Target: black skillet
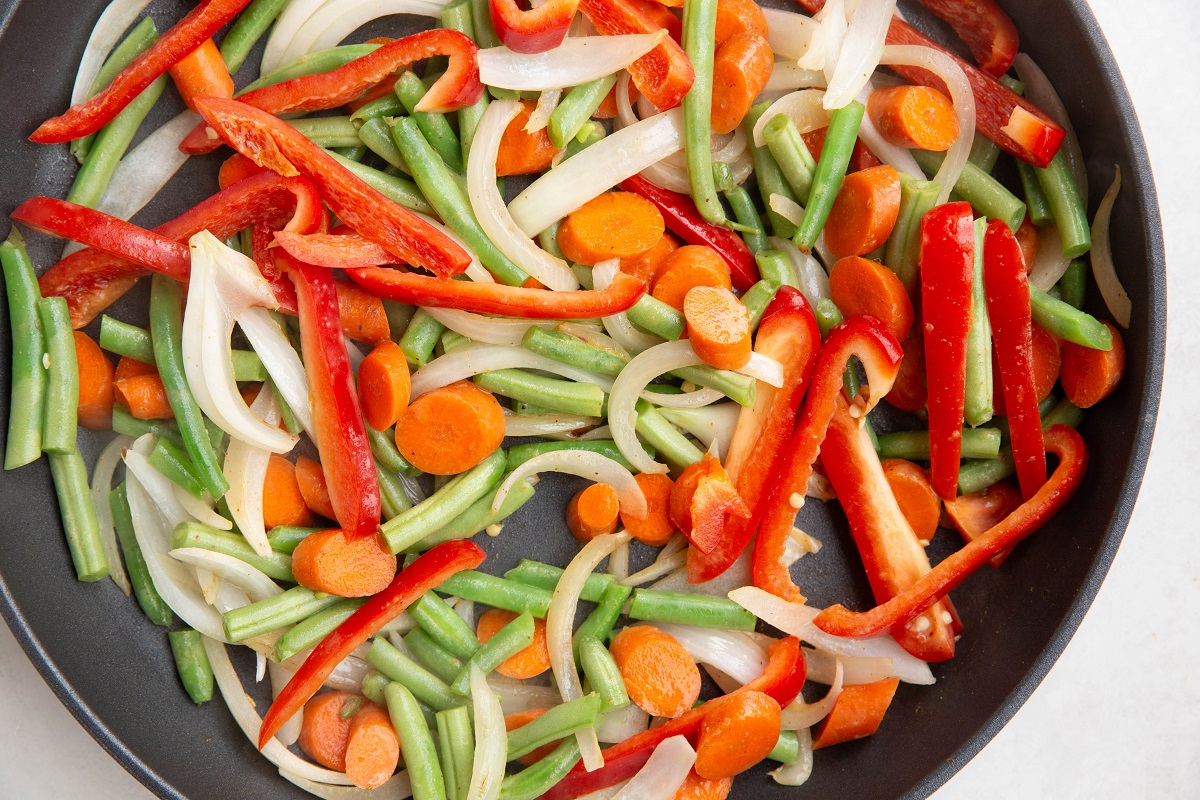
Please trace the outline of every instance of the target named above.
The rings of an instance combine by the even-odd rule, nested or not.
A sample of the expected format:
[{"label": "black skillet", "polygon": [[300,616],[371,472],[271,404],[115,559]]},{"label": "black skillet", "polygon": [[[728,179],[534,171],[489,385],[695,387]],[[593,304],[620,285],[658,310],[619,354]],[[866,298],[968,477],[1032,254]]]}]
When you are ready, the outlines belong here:
[{"label": "black skillet", "polygon": [[[953,594],[966,628],[954,661],[934,668],[938,681],[933,687],[903,686],[879,732],[867,740],[819,752],[811,781],[799,790],[777,786],[761,768],[738,779],[735,797],[926,798],[982,748],[1030,695],[1069,641],[1105,576],[1129,520],[1149,452],[1161,386],[1166,310],[1164,259],[1156,195],[1141,133],[1118,67],[1084,0],[1001,0],[1022,33],[1022,48],[1033,55],[1061,93],[1079,134],[1091,177],[1090,209],[1093,213],[1118,163],[1125,180],[1114,214],[1114,257],[1134,305],[1125,379],[1116,395],[1088,414],[1082,429],[1093,455],[1089,475],[1069,507],[996,570],[986,568]],[[44,461],[0,477],[0,610],[30,658],[62,701],[111,755],[155,793],[164,798],[293,798],[308,796],[278,777],[269,763],[257,754],[219,701],[197,709],[179,688],[163,630],[154,627],[112,583],[77,584],[63,542],[48,470]],[[0,150],[0,212],[6,214],[30,195],[64,196],[74,170],[65,146],[34,146],[24,139],[43,119],[65,110],[79,57],[104,0],[0,0],[0,85],[7,89]],[[816,605],[844,600],[863,608],[870,597],[839,509],[810,502],[801,523],[827,546],[796,565],[797,578]],[[524,555],[564,563],[575,549],[560,520],[572,482],[550,479],[499,539],[482,537],[492,571],[504,571]],[[155,225],[215,190],[217,155],[189,161],[174,182],[136,219]],[[9,397],[9,324],[0,318],[0,397]],[[193,3],[163,0],[151,6],[162,29],[181,17]],[[32,236],[32,254],[43,269],[51,263],[60,244]],[[115,311],[135,321],[146,300],[137,292]],[[957,546],[955,535],[943,530],[934,543],[935,560]],[[94,458],[104,438],[80,436],[86,458]],[[410,30],[377,21],[362,36]],[[178,106],[158,109],[149,124],[158,125],[178,111]],[[954,38],[938,25],[926,25],[944,43]],[[1093,289],[1090,310],[1103,313]],[[773,6],[796,8],[785,0],[769,0]]]}]

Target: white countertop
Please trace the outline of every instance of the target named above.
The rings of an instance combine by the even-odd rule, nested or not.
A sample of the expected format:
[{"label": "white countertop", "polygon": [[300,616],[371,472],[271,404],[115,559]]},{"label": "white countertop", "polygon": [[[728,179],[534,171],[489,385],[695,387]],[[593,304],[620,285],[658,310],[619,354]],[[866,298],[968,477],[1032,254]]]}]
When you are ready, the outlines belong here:
[{"label": "white countertop", "polygon": [[[1190,662],[1200,654],[1200,529],[1200,493],[1193,468],[1200,425],[1192,400],[1200,395],[1200,280],[1194,254],[1200,251],[1200,226],[1195,224],[1200,176],[1195,142],[1200,123],[1200,107],[1195,98],[1197,41],[1200,37],[1200,5],[1191,0],[1090,0],[1127,80],[1148,142],[1165,225],[1171,307],[1166,378],[1157,436],[1141,496],[1113,568],[1081,628],[1044,683],[991,744],[935,795],[936,800],[989,800],[993,798],[1194,798],[1200,783],[1200,679]],[[60,704],[21,652],[7,627],[0,625],[0,794],[0,798],[119,800],[148,800],[152,796],[101,749]]]}]

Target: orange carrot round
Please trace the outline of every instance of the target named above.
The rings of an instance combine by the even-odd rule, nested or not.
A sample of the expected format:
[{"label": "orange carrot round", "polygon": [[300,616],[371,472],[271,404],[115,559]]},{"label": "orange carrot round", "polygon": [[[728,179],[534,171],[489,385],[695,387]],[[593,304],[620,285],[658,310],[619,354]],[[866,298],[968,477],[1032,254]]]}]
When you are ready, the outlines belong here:
[{"label": "orange carrot round", "polygon": [[692,503],[701,479],[713,474],[713,464],[720,465],[711,455],[707,455],[704,459],[689,465],[683,469],[672,487],[669,505],[669,514],[673,525],[686,533],[692,529]]},{"label": "orange carrot round", "polygon": [[457,475],[473,467],[498,448],[504,437],[505,425],[503,412],[495,397],[468,381],[462,381],[425,393],[411,403],[395,423],[395,439],[398,449],[411,464],[424,472],[436,475]]},{"label": "orange carrot round", "polygon": [[648,514],[643,520],[620,512],[621,523],[633,538],[647,545],[660,547],[666,543],[676,531],[676,526],[671,520],[669,512],[671,495],[674,483],[668,475],[641,473],[634,477],[647,500]]},{"label": "orange carrot round", "polygon": [[[1013,511],[1023,503],[1021,492],[1007,481],[1001,481],[978,492],[957,497],[953,500],[945,501],[945,509],[950,520],[959,531],[964,541],[968,543],[999,523]],[[992,566],[998,569],[1011,552],[1011,548],[998,554],[990,560]]]},{"label": "orange carrot round", "polygon": [[901,147],[937,151],[946,151],[958,137],[958,122],[951,102],[944,94],[927,86],[903,85],[875,90],[868,99],[867,113],[883,137],[893,144]]},{"label": "orange carrot round", "polygon": [[912,329],[914,315],[912,303],[900,279],[887,267],[874,261],[857,256],[848,256],[837,261],[830,272],[830,289],[831,299],[845,317],[866,316],[874,317],[884,324],[897,339],[903,341]]},{"label": "orange carrot round", "polygon": [[107,430],[111,428],[114,393],[115,368],[98,344],[85,333],[74,331],[75,346],[78,360],[79,392],[77,415],[79,425],[94,430]]},{"label": "orange carrot round", "polygon": [[862,256],[872,252],[886,243],[898,218],[900,203],[900,182],[898,172],[891,166],[881,165],[847,175],[833,205],[824,229],[825,242],[835,257]]},{"label": "orange carrot round", "polygon": [[295,475],[298,486],[305,503],[311,511],[328,519],[336,519],[322,467],[319,462],[305,456],[300,456],[295,463]]},{"label": "orange carrot round", "polygon": [[752,346],[749,314],[746,308],[730,290],[723,287],[698,286],[690,290],[684,299],[684,312],[689,339],[697,355],[707,363],[719,369],[736,370],[746,365],[751,357]]},{"label": "orange carrot round", "polygon": [[746,691],[729,695],[713,702],[710,710],[701,724],[696,751],[695,771],[700,777],[713,780],[733,777],[763,760],[774,747],[779,738],[781,722],[779,702],[759,691]]},{"label": "orange carrot round", "polygon": [[895,407],[905,411],[916,412],[925,406],[928,394],[926,383],[923,332],[919,323],[914,325],[908,336],[902,342],[903,356],[896,379],[889,393],[885,396],[887,401]]},{"label": "orange carrot round", "polygon": [[559,151],[550,141],[547,128],[543,128],[535,133],[528,133],[524,129],[536,104],[530,100],[524,100],[520,111],[508,125],[502,135],[497,157],[496,168],[498,176],[521,175],[541,172],[549,168]]},{"label": "orange carrot round", "polygon": [[768,35],[768,23],[761,7],[753,0],[720,0],[717,4],[714,43],[717,48],[734,36],[745,34],[752,34],[764,37]]},{"label": "orange carrot round", "polygon": [[717,134],[727,134],[737,129],[756,99],[763,91],[771,74],[774,62],[773,52],[765,36],[753,32],[734,35],[717,47],[713,64],[713,93],[711,115],[712,131]]},{"label": "orange carrot round", "polygon": [[687,245],[679,248],[666,257],[653,284],[652,295],[657,299],[681,311],[686,294],[695,286],[710,286],[732,288],[729,266],[713,249],[703,245]]},{"label": "orange carrot round", "polygon": [[369,701],[364,701],[358,712],[352,717],[348,734],[345,771],[348,779],[356,786],[362,789],[374,789],[386,783],[395,772],[399,762],[400,749],[398,737],[387,713],[383,708]]},{"label": "orange carrot round", "polygon": [[263,489],[263,509],[264,525],[268,529],[278,526],[290,526],[309,527],[315,523],[315,517],[305,502],[296,477],[296,466],[278,454],[273,453],[269,459]]},{"label": "orange carrot round", "polygon": [[566,521],[568,529],[578,541],[585,543],[599,535],[611,533],[616,529],[619,513],[619,506],[616,491],[612,486],[602,483],[595,483],[576,493],[569,503],[566,512]]},{"label": "orange carrot round", "polygon": [[887,459],[882,462],[884,474],[895,498],[902,512],[921,542],[927,544],[935,534],[939,523],[941,508],[941,500],[933,489],[928,472],[917,464],[901,459]]},{"label": "orange carrot round", "polygon": [[[1048,396],[1058,382],[1063,361],[1062,350],[1058,339],[1035,323],[1032,327],[1032,358],[1036,398],[1039,403]],[[998,363],[993,352],[993,373],[995,377],[993,396],[994,413],[998,415],[1006,415],[1006,410]]]},{"label": "orange carrot round", "polygon": [[344,333],[353,340],[367,344],[374,345],[390,339],[391,335],[387,316],[381,300],[356,284],[346,281],[336,282],[340,320]]},{"label": "orange carrot round", "polygon": [[1039,230],[1032,222],[1027,213],[1015,234],[1022,252],[1027,272],[1031,269],[1037,258],[1039,247]]},{"label": "orange carrot round", "polygon": [[1061,377],[1063,388],[1069,400],[1080,408],[1088,408],[1111,395],[1122,380],[1125,364],[1125,347],[1118,328],[1108,321],[1103,322],[1112,335],[1112,348],[1108,351],[1095,350],[1068,342],[1063,342]]},{"label": "orange carrot round", "polygon": [[690,655],[672,636],[650,625],[639,625],[622,629],[612,640],[610,651],[621,673],[631,700],[650,715],[675,718],[692,707],[699,695],[701,684],[699,669]]},{"label": "orange carrot round", "polygon": [[222,163],[218,176],[218,185],[222,190],[244,179],[265,171],[265,168],[259,166],[253,161],[240,153],[234,153]]},{"label": "orange carrot round", "polygon": [[409,368],[404,353],[396,343],[389,340],[379,343],[363,360],[358,370],[358,385],[364,420],[377,431],[385,430],[393,425],[408,405],[411,385]]},{"label": "orange carrot round", "polygon": [[343,708],[352,709],[348,702],[364,702],[360,696],[341,691],[328,691],[313,697],[303,708],[300,734],[298,743],[302,751],[313,760],[326,768],[344,773],[346,767],[346,751],[352,714],[342,715]]},{"label": "orange carrot round", "polygon": [[[497,668],[497,672],[506,677],[521,680],[532,678],[545,672],[551,667],[545,629],[545,620],[535,619],[534,640],[532,644],[510,657]],[[479,617],[476,634],[481,643],[486,643],[504,626],[516,619],[519,615],[511,611],[493,608],[486,611]]]},{"label": "orange carrot round", "polygon": [[136,418],[145,420],[162,419],[174,419],[174,414],[160,376],[154,365],[148,364],[123,356],[118,363],[114,373],[114,400],[119,403]]},{"label": "orange carrot round", "polygon": [[[509,732],[528,724],[544,714],[548,709],[544,708],[537,708],[505,715],[505,730]],[[529,766],[544,758],[556,749],[561,740],[555,740],[532,751],[516,759],[523,765]]]},{"label": "orange carrot round", "polygon": [[665,225],[661,213],[652,203],[638,195],[628,192],[615,191],[602,193],[568,215],[558,228],[557,241],[565,256],[573,262],[589,266],[614,258],[625,258],[639,255],[653,248],[663,236]]},{"label": "orange carrot round", "polygon": [[896,677],[870,684],[846,686],[838,697],[829,716],[815,727],[813,737],[814,750],[871,735],[877,730],[892,700],[899,682]]},{"label": "orange carrot round", "polygon": [[700,777],[693,768],[671,800],[726,800],[732,788],[733,778],[727,778],[711,780]]},{"label": "orange carrot round", "polygon": [[681,246],[679,240],[669,232],[665,232],[656,244],[648,250],[638,255],[620,259],[620,271],[643,280],[648,286],[657,278],[667,257]]},{"label": "orange carrot round", "polygon": [[315,591],[345,597],[364,597],[378,593],[389,585],[397,572],[397,558],[386,547],[379,535],[350,538],[343,530],[335,528],[316,532],[306,537],[297,547],[292,556],[292,570],[297,583]]},{"label": "orange carrot round", "polygon": [[169,71],[180,94],[189,107],[195,110],[193,104],[194,99],[200,97],[214,97],[233,98],[234,82],[214,41],[210,38],[195,50],[173,65]]}]

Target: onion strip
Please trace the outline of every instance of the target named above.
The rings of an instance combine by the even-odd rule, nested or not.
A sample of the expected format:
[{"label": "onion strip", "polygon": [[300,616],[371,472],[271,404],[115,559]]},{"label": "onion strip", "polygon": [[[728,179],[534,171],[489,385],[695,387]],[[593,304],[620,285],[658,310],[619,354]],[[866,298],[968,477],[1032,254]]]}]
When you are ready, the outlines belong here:
[{"label": "onion strip", "polygon": [[307,18],[296,31],[281,58],[281,64],[286,64],[310,53],[335,47],[357,29],[380,17],[402,14],[422,16],[437,19],[447,2],[435,0],[338,0],[334,2],[326,2]]},{"label": "onion strip", "polygon": [[616,491],[621,511],[640,519],[647,515],[647,505],[645,495],[631,472],[618,462],[599,453],[583,450],[559,450],[541,454],[530,459],[511,471],[500,485],[492,502],[491,509],[494,514],[499,510],[512,487],[521,480],[542,472],[550,471],[570,474],[612,486]]},{"label": "onion strip", "polygon": [[828,111],[846,106],[856,97],[869,80],[878,65],[897,0],[875,0],[871,2],[859,2],[849,23],[846,34],[823,101],[824,106]]},{"label": "onion strip", "polygon": [[491,689],[482,670],[473,661],[470,665],[470,685],[474,715],[475,747],[470,784],[466,794],[467,800],[494,800],[500,796],[501,783],[505,775],[507,741],[503,711],[499,699]]},{"label": "onion strip", "polygon": [[91,32],[79,65],[71,97],[71,105],[77,105],[88,99],[92,86],[104,63],[125,32],[149,4],[151,0],[112,0],[101,14]]},{"label": "onion strip", "polygon": [[102,543],[108,565],[109,575],[127,597],[131,595],[132,588],[125,570],[121,553],[115,531],[110,501],[110,495],[114,472],[122,460],[122,451],[133,443],[133,437],[119,435],[106,445],[97,459],[93,473],[90,491],[91,500],[95,508]]},{"label": "onion strip", "polygon": [[664,29],[655,33],[567,38],[558,46],[546,52],[526,54],[515,52],[503,46],[484,49],[478,52],[479,79],[487,86],[522,91],[544,91],[579,85],[605,77],[624,69],[658,45],[668,35]]},{"label": "onion strip", "polygon": [[[226,496],[229,510],[243,536],[259,556],[268,557],[272,553],[264,522],[264,487],[271,451],[234,438],[229,443],[222,469],[231,485]],[[269,387],[263,387],[251,407],[251,411],[269,425],[278,426],[281,415]]]},{"label": "onion strip", "polygon": [[835,665],[835,673],[832,685],[823,699],[815,703],[805,704],[800,698],[794,701],[781,711],[781,729],[786,730],[800,730],[809,728],[821,721],[830,714],[843,688],[844,676],[844,668],[839,660]]},{"label": "onion strip", "polygon": [[1091,230],[1092,244],[1090,258],[1096,283],[1109,310],[1118,324],[1127,329],[1130,324],[1132,308],[1130,299],[1117,274],[1112,256],[1110,230],[1110,223],[1113,208],[1121,186],[1121,171],[1117,164],[1113,181],[1102,199],[1093,221]]},{"label": "onion strip", "polygon": [[684,736],[679,735],[668,738],[658,744],[645,764],[613,800],[672,800],[685,781],[696,759],[696,752]]}]

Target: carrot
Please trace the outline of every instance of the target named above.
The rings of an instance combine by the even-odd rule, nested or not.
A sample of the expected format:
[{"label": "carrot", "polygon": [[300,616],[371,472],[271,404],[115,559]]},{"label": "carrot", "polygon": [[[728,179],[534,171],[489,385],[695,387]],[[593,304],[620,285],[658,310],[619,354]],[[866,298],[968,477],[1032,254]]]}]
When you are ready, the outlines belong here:
[{"label": "carrot", "polygon": [[265,171],[265,169],[259,166],[249,158],[239,153],[235,153],[222,163],[219,171],[218,180],[219,187],[223,190],[238,182],[254,175]]},{"label": "carrot", "polygon": [[781,722],[779,703],[768,695],[757,691],[747,691],[729,695],[713,702],[701,725],[696,750],[695,772],[702,778],[713,780],[733,777],[763,760],[774,747],[779,738]]},{"label": "carrot", "polygon": [[898,172],[892,166],[882,165],[847,175],[837,196],[824,229],[825,241],[835,257],[860,256],[870,253],[886,243],[898,218],[900,202],[900,182]]},{"label": "carrot", "polygon": [[87,335],[79,331],[74,331],[75,345],[78,363],[79,391],[77,416],[79,425],[94,430],[107,430],[111,428],[112,412],[114,401],[114,366],[96,342]]},{"label": "carrot", "polygon": [[396,445],[405,458],[418,469],[434,475],[457,475],[475,466],[500,445],[504,437],[505,423],[500,405],[492,395],[467,381],[461,381],[423,394],[411,403],[400,416],[395,427]]},{"label": "carrot", "polygon": [[917,464],[901,459],[887,459],[882,462],[883,471],[894,496],[903,514],[922,543],[927,545],[936,532],[939,522],[941,510],[941,500],[933,489],[928,472]]},{"label": "carrot", "polygon": [[711,780],[700,777],[693,768],[671,800],[726,800],[731,790],[733,782],[733,778],[727,778]]},{"label": "carrot", "polygon": [[612,640],[610,651],[621,673],[631,700],[650,715],[675,718],[692,707],[699,695],[701,681],[698,667],[687,651],[670,635],[650,625],[639,625],[622,629]]},{"label": "carrot", "polygon": [[395,772],[399,762],[400,749],[398,737],[385,708],[365,700],[356,714],[352,717],[348,735],[345,772],[348,779],[356,786],[362,789],[374,789],[386,783]]},{"label": "carrot", "polygon": [[894,272],[877,262],[857,256],[848,256],[838,260],[830,272],[830,289],[831,299],[845,317],[871,316],[882,322],[897,339],[903,341],[912,330],[914,315],[912,303],[903,284]]},{"label": "carrot", "polygon": [[[1059,340],[1039,326],[1035,322],[1032,327],[1032,357],[1037,402],[1041,402],[1048,396],[1058,381],[1063,363],[1063,358]],[[998,415],[1006,415],[1003,391],[998,362],[993,353],[993,373],[995,377],[994,384],[993,401],[994,413]]]},{"label": "carrot", "polygon": [[621,525],[637,540],[651,546],[660,547],[668,541],[677,529],[669,514],[671,496],[674,483],[668,475],[640,473],[634,477],[646,498],[648,513],[644,519],[639,519],[620,512]]},{"label": "carrot", "polygon": [[[524,726],[535,720],[549,709],[543,708],[537,708],[505,715],[505,727],[507,733]],[[555,740],[532,751],[517,759],[521,764],[529,766],[541,760],[551,753],[563,740]]]},{"label": "carrot", "polygon": [[681,311],[686,294],[696,286],[714,286],[732,289],[729,266],[712,248],[702,245],[686,245],[669,254],[663,262],[651,292],[655,298]]},{"label": "carrot", "polygon": [[536,104],[530,100],[521,101],[522,108],[508,125],[502,135],[496,162],[497,176],[520,175],[538,173],[548,169],[559,151],[550,141],[547,127],[533,133],[526,132],[525,127]]},{"label": "carrot", "polygon": [[639,255],[653,248],[664,235],[665,226],[661,213],[652,203],[638,195],[628,192],[615,191],[600,194],[568,215],[557,230],[557,241],[565,256],[573,262],[590,266],[612,258],[625,258]]},{"label": "carrot", "polygon": [[584,544],[599,535],[611,533],[616,529],[619,515],[617,494],[611,485],[596,482],[574,495],[567,507],[566,516],[567,527],[575,538]]},{"label": "carrot", "polygon": [[[506,660],[497,668],[497,672],[506,677],[521,680],[531,678],[541,674],[550,668],[550,663],[544,619],[535,619],[534,642]],[[484,644],[506,625],[516,619],[520,615],[507,610],[493,608],[484,612],[478,619],[476,637]]]},{"label": "carrot", "polygon": [[760,6],[753,0],[717,0],[716,21],[714,40],[715,46],[719,49],[722,44],[735,36],[745,34],[754,34],[765,38],[768,34],[768,23]]},{"label": "carrot", "polygon": [[390,340],[379,343],[362,362],[358,372],[358,385],[363,414],[368,424],[377,431],[385,430],[393,425],[408,405],[411,385],[410,374],[406,358],[401,348]]},{"label": "carrot", "polygon": [[886,397],[887,401],[895,407],[905,411],[916,412],[925,406],[928,394],[926,383],[923,333],[919,320],[915,319],[911,331],[901,344],[904,353],[895,382]]},{"label": "carrot", "polygon": [[328,519],[336,519],[322,467],[319,462],[305,456],[300,456],[295,463],[295,477],[305,504],[313,512]]},{"label": "carrot", "polygon": [[648,250],[638,255],[620,259],[620,271],[638,278],[650,285],[659,275],[664,263],[668,256],[680,248],[680,241],[669,232],[665,232],[658,242]]},{"label": "carrot", "polygon": [[309,527],[315,523],[315,516],[306,504],[297,480],[295,465],[281,456],[273,453],[269,459],[263,489],[263,509],[264,525],[268,529],[278,526],[290,526]]},{"label": "carrot", "polygon": [[830,714],[814,729],[813,750],[869,736],[877,730],[892,700],[899,682],[896,677],[870,684],[846,686],[838,697]]},{"label": "carrot", "polygon": [[174,419],[174,414],[159,373],[155,366],[122,356],[115,370],[113,386],[114,392],[114,400],[119,403],[136,418],[145,420],[160,419]]},{"label": "carrot", "polygon": [[1027,213],[1015,234],[1023,254],[1027,272],[1031,269],[1037,258],[1039,247],[1039,232]]},{"label": "carrot", "polygon": [[343,331],[347,336],[356,341],[371,345],[390,340],[391,336],[387,315],[381,299],[375,296],[356,284],[348,281],[337,281],[337,293],[340,319]]},{"label": "carrot", "polygon": [[868,98],[867,113],[884,138],[896,146],[935,151],[946,151],[958,137],[958,122],[952,103],[943,93],[926,86],[902,85],[893,87],[876,89]]},{"label": "carrot", "polygon": [[[976,493],[960,496],[951,501],[944,502],[947,515],[963,537],[964,541],[968,543],[996,525],[1023,503],[1022,494],[1008,481],[1001,481]],[[1012,551],[1010,547],[995,556],[989,561],[994,568],[999,568]]]},{"label": "carrot", "polygon": [[210,38],[200,46],[170,68],[169,72],[180,94],[189,107],[195,110],[193,102],[198,97],[214,97],[233,98],[234,82],[214,41]]},{"label": "carrot", "polygon": [[361,696],[341,691],[329,691],[315,696],[304,706],[298,743],[302,751],[318,764],[339,772],[344,772],[346,768],[346,750],[353,713],[342,714],[343,709],[353,712],[355,704],[363,702]]},{"label": "carrot", "polygon": [[721,287],[696,286],[688,292],[684,301],[684,312],[689,339],[697,355],[707,363],[716,368],[734,370],[745,366],[750,359],[752,347],[749,312],[731,290]]},{"label": "carrot", "polygon": [[1112,347],[1108,352],[1083,347],[1070,342],[1063,342],[1061,376],[1063,388],[1069,400],[1080,408],[1091,407],[1113,393],[1121,380],[1125,365],[1125,345],[1117,327],[1109,322],[1103,321],[1112,335]]},{"label": "carrot", "polygon": [[713,93],[710,123],[715,134],[724,134],[732,132],[739,126],[757,97],[762,93],[772,72],[774,61],[772,49],[764,35],[752,32],[733,35],[716,48],[713,65]]},{"label": "carrot", "polygon": [[363,597],[375,594],[385,589],[395,576],[397,569],[397,558],[387,548],[379,535],[373,535],[351,538],[342,529],[334,528],[314,533],[306,537],[292,554],[292,569],[297,583],[315,591],[343,597]]}]

